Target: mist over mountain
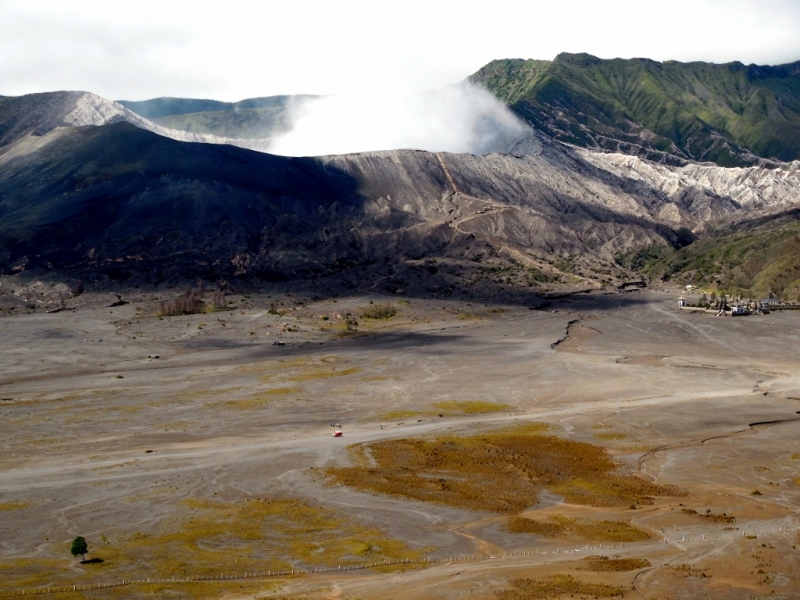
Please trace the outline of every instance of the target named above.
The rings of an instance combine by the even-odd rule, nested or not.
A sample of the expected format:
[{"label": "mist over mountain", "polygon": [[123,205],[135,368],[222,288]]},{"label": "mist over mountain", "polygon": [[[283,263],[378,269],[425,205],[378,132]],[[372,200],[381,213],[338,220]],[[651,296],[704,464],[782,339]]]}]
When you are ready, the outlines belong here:
[{"label": "mist over mountain", "polygon": [[512,111],[531,125],[558,140],[587,148],[615,151],[670,164],[684,164],[688,161],[710,161],[722,166],[771,165],[800,158],[800,62],[776,66],[743,65],[737,61],[729,64],[661,62],[645,59],[621,59],[605,60],[586,54],[561,53],[552,61],[511,59],[492,61],[470,77],[470,81],[481,84],[509,105]]},{"label": "mist over mountain", "polygon": [[292,125],[292,112],[310,101],[319,97],[311,95],[284,95],[247,99],[237,102],[224,102],[211,100],[165,97],[142,101],[119,101],[120,104],[141,116],[169,129],[236,139],[257,139],[266,140],[290,130]]}]

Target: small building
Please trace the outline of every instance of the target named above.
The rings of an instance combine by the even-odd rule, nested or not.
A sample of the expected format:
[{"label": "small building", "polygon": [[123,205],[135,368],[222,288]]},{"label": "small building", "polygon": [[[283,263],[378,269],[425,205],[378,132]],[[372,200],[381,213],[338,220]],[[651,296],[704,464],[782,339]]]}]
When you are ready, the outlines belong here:
[{"label": "small building", "polygon": [[761,302],[762,307],[767,308],[774,307],[783,303],[771,294],[768,298],[763,299],[759,302]]}]

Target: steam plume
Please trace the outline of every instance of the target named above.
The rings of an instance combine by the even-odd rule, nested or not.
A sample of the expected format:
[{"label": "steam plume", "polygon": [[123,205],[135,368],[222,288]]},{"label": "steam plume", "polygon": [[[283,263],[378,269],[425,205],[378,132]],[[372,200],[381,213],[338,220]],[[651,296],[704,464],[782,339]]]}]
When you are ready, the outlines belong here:
[{"label": "steam plume", "polygon": [[407,148],[477,154],[503,150],[511,140],[518,139],[530,130],[501,102],[483,88],[465,82],[436,90],[412,90],[397,88],[362,94],[349,94],[323,97],[294,106],[291,110],[291,129],[273,139],[268,152],[290,156],[309,156]]}]

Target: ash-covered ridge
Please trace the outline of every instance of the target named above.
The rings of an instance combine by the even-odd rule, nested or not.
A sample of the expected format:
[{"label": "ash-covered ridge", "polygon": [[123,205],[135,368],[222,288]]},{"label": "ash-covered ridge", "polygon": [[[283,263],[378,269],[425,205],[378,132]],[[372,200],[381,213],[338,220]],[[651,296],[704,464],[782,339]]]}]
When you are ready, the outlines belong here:
[{"label": "ash-covered ridge", "polygon": [[[452,261],[470,282],[483,261],[496,257],[537,270],[545,281],[562,276],[566,267],[553,261],[577,261],[586,267],[569,266],[570,275],[587,281],[614,274],[615,255],[655,244],[676,247],[686,242],[686,228],[700,235],[707,227],[751,217],[758,212],[782,210],[798,203],[797,164],[784,170],[728,169],[710,166],[668,167],[633,158],[574,149],[531,131],[525,141],[531,154],[494,153],[482,156],[403,150],[308,158],[280,157],[225,145],[180,142],[125,122],[108,123],[126,117],[84,97],[48,133],[24,137],[0,150],[0,269],[7,274],[39,269],[103,282],[119,279],[153,282],[178,279],[242,277],[272,281],[329,277],[356,269],[403,268],[431,259]],[[109,122],[103,126],[67,127],[69,120],[90,120]],[[402,276],[395,287],[404,287]]]}]

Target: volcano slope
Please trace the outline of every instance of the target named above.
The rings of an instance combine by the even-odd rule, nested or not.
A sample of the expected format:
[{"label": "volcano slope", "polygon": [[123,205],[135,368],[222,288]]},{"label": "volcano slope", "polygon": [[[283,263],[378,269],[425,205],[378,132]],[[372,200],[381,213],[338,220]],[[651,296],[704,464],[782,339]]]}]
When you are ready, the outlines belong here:
[{"label": "volcano slope", "polygon": [[[407,150],[311,158],[285,158],[222,145],[181,143],[121,122],[100,127],[58,128],[42,136],[26,136],[0,149],[0,268],[5,273],[51,273],[100,285],[121,281],[134,285],[193,279],[303,280],[336,277],[352,271],[357,282],[384,277],[394,289],[426,284],[410,277],[427,260],[445,260],[464,289],[483,281],[479,268],[485,259],[496,256],[525,269],[521,279],[532,285],[557,281],[569,284],[609,283],[627,275],[612,260],[617,253],[655,244],[678,246],[685,242],[687,228],[701,233],[705,227],[766,210],[779,211],[798,201],[797,171],[706,167],[694,173],[687,167],[655,167],[639,159],[578,151],[531,132],[533,154],[460,155]],[[456,284],[444,281],[433,285],[446,294]]]}]

